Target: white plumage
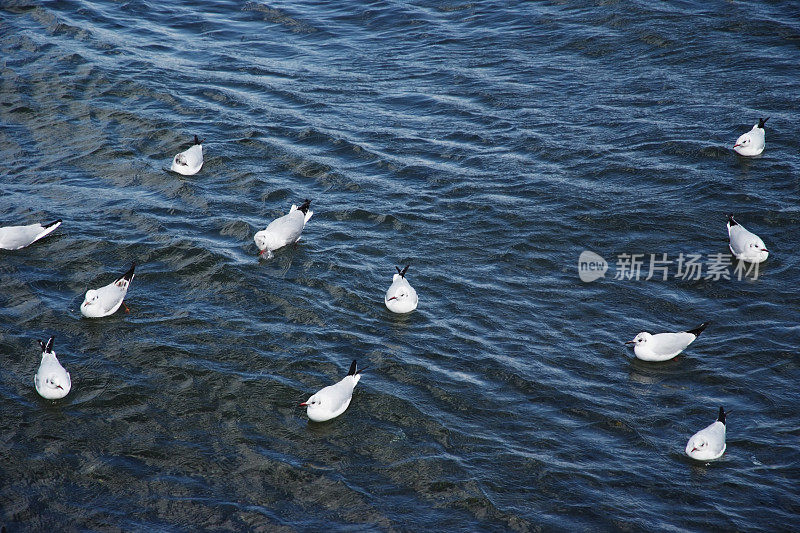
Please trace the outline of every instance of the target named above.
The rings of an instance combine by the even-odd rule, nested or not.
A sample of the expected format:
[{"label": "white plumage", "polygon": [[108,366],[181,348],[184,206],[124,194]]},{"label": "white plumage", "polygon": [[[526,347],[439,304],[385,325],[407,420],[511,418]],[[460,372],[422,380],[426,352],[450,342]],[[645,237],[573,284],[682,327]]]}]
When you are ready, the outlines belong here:
[{"label": "white plumage", "polygon": [[659,361],[665,361],[673,358],[679,354],[691,344],[708,325],[710,322],[706,322],[694,329],[682,332],[673,332],[653,334],[646,332],[641,332],[632,340],[624,344],[634,344],[634,353],[637,358],[641,360],[654,362]]},{"label": "white plumage", "polygon": [[386,293],[384,301],[386,306],[391,312],[401,314],[410,312],[416,309],[418,305],[418,297],[415,290],[406,279],[405,275],[410,265],[408,265],[402,270],[396,267],[397,273],[393,275],[393,281]]},{"label": "white plumage", "polygon": [[82,315],[88,318],[96,318],[108,316],[116,312],[122,304],[134,275],[135,264],[133,264],[127,272],[113,282],[98,289],[91,289],[86,292],[85,299],[80,308]]},{"label": "white plumage", "polygon": [[40,223],[22,226],[9,226],[0,228],[0,249],[11,250],[15,250],[23,248],[44,237],[52,232],[61,225],[62,220],[60,219],[48,224],[40,224]]},{"label": "white plumage", "polygon": [[195,134],[193,145],[188,149],[175,155],[172,162],[171,170],[183,175],[193,175],[200,171],[203,164],[203,153],[202,142]]},{"label": "white plumage", "polygon": [[710,425],[694,434],[688,441],[684,452],[690,457],[694,459],[704,461],[717,459],[722,456],[726,449],[726,415],[723,407],[720,407],[718,419]]},{"label": "white plumage", "polygon": [[309,209],[310,205],[310,200],[306,199],[304,203],[298,208],[295,204],[292,205],[289,213],[272,221],[265,229],[258,232],[254,235],[254,241],[260,251],[260,255],[265,255],[268,259],[273,257],[273,251],[287,245],[299,241],[303,230],[306,224],[313,214]]},{"label": "white plumage", "polygon": [[732,253],[737,259],[752,263],[760,263],[764,261],[768,258],[769,252],[766,248],[763,241],[760,237],[746,229],[734,219],[733,215],[729,214],[726,226],[729,234],[729,247]]},{"label": "white plumage", "polygon": [[754,125],[750,131],[743,134],[738,138],[733,148],[738,154],[745,156],[756,156],[761,154],[765,147],[765,133],[764,124],[769,118],[764,119],[760,119],[758,123]]},{"label": "white plumage", "polygon": [[347,409],[351,401],[354,388],[360,379],[360,370],[358,370],[356,361],[354,360],[351,365],[348,374],[342,380],[335,384],[325,387],[310,397],[307,401],[299,405],[307,408],[307,415],[309,419],[315,422],[323,422],[339,416]]},{"label": "white plumage", "polygon": [[54,351],[52,349],[54,337],[51,337],[46,344],[39,340],[42,351],[42,356],[40,365],[34,378],[34,384],[37,391],[42,398],[54,400],[65,397],[69,392],[71,388],[71,380],[70,375],[59,362]]}]

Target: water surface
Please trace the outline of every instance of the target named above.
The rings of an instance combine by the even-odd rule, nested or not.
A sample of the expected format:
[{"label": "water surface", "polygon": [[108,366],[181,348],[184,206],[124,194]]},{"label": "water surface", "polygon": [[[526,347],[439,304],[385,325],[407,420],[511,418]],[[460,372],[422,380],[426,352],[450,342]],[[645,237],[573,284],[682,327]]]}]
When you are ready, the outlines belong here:
[{"label": "water surface", "polygon": [[[0,221],[5,225],[64,219],[57,233],[21,251],[0,253],[0,523],[16,530],[397,530],[406,531],[789,530],[798,528],[798,322],[798,191],[797,108],[800,27],[794,2],[259,2],[3,2],[0,11]],[[726,212],[763,238],[772,253],[755,280],[675,279],[616,279],[619,255],[727,254]],[[368,367],[346,414],[327,424],[310,424],[297,403],[343,376],[353,358]],[[676,331],[713,323],[684,354],[662,365],[634,361],[622,343],[642,331]],[[307,197],[315,213],[298,244],[259,262],[252,235]],[[82,319],[78,309],[86,289],[109,283],[134,261],[139,265],[126,302],[130,310],[99,321]],[[35,340],[50,336],[74,386],[58,403],[40,399],[31,383],[40,358]],[[728,450],[720,461],[695,463],[682,453],[689,435],[714,421],[719,404],[728,408]],[[421,304],[410,316],[392,316],[382,302],[396,265],[407,265]],[[201,173],[185,178],[164,170],[195,134],[207,140]],[[730,150],[736,137],[767,115],[767,147],[761,158],[741,159]],[[578,278],[577,259],[590,249],[610,262],[606,277],[587,284]]]}]

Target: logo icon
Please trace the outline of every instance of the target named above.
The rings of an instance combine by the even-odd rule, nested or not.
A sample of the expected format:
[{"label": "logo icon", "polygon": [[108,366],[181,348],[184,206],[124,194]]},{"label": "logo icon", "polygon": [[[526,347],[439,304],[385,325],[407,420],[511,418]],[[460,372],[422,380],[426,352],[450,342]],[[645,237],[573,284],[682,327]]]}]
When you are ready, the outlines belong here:
[{"label": "logo icon", "polygon": [[605,274],[608,269],[608,264],[599,254],[586,250],[580,254],[578,262],[578,273],[581,281],[588,283],[605,276]]}]

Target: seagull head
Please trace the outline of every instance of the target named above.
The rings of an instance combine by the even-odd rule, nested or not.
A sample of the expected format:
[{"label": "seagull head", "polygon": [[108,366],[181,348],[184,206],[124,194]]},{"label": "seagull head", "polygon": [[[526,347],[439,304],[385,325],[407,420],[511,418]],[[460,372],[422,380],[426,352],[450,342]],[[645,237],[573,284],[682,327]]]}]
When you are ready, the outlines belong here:
[{"label": "seagull head", "polygon": [[82,305],[83,307],[87,307],[91,305],[97,301],[99,297],[97,290],[91,289],[86,292],[85,299]]},{"label": "seagull head", "polygon": [[387,298],[386,301],[399,300],[403,299],[407,296],[406,295],[403,291],[398,291],[392,296]]},{"label": "seagull head", "polygon": [[769,250],[765,246],[763,242],[758,238],[756,238],[747,243],[745,252],[745,256],[753,259],[759,262],[764,261],[768,258],[769,254]]},{"label": "seagull head", "polygon": [[624,343],[627,344],[632,344],[636,346],[643,345],[647,342],[652,335],[647,332],[641,332],[633,339]]},{"label": "seagull head", "polygon": [[311,411],[316,410],[321,408],[322,404],[322,400],[315,394],[310,397],[306,401],[299,404],[299,406],[307,408],[307,411]]},{"label": "seagull head", "polygon": [[44,381],[49,388],[61,390],[65,390],[65,387],[60,376],[56,374],[50,376]]},{"label": "seagull head", "polygon": [[752,141],[749,131],[748,133],[742,134],[737,140],[734,146],[734,148],[740,147],[744,147],[750,144]]},{"label": "seagull head", "polygon": [[400,286],[394,293],[391,297],[387,297],[386,300],[388,302],[393,300],[402,301],[408,298],[410,294],[406,287]]},{"label": "seagull head", "polygon": [[702,451],[709,445],[705,438],[701,437],[695,437],[689,441],[686,447],[686,454],[690,455],[696,452]]},{"label": "seagull head", "polygon": [[261,232],[261,231],[256,233],[254,237],[254,241],[257,246],[262,253],[266,248],[266,238],[264,232]]},{"label": "seagull head", "polygon": [[36,385],[37,391],[43,398],[54,400],[65,397],[69,392],[71,388],[71,385],[68,373],[64,372],[62,373],[53,373],[48,376],[40,383]]},{"label": "seagull head", "polygon": [[279,242],[279,239],[271,232],[265,230],[261,230],[254,235],[254,241],[256,245],[260,250],[259,255],[269,255],[271,251],[279,248],[283,243]]}]

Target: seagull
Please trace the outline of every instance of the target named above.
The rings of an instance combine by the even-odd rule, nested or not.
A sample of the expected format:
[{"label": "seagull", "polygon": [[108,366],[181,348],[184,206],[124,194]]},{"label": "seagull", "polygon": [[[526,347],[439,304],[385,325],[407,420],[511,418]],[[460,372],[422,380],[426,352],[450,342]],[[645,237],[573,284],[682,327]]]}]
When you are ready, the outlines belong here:
[{"label": "seagull", "polygon": [[385,295],[385,306],[392,312],[401,314],[410,312],[416,309],[418,304],[418,297],[416,291],[404,277],[410,265],[408,265],[402,270],[398,267],[395,267],[398,273],[393,275],[393,281]]},{"label": "seagull", "polygon": [[710,425],[694,434],[689,440],[685,449],[685,453],[690,457],[697,460],[705,461],[717,459],[722,456],[726,449],[726,413],[721,405],[719,412],[718,419]]},{"label": "seagull", "polygon": [[23,226],[9,226],[0,228],[0,249],[11,250],[17,250],[23,248],[44,237],[52,232],[61,225],[63,220],[59,219],[48,224],[34,224]]},{"label": "seagull", "polygon": [[766,248],[761,238],[746,229],[737,222],[731,213],[728,217],[727,227],[729,236],[729,247],[732,253],[737,259],[753,263],[759,263],[763,262],[768,258],[769,252]]},{"label": "seagull", "polygon": [[347,374],[342,380],[335,384],[325,387],[310,397],[307,401],[300,404],[299,405],[307,408],[307,415],[310,420],[316,422],[323,422],[339,416],[347,409],[351,401],[354,387],[360,379],[362,370],[357,370],[357,363],[354,359]]},{"label": "seagull", "polygon": [[755,156],[759,155],[763,152],[765,145],[765,133],[764,124],[769,118],[760,118],[758,124],[754,125],[750,131],[741,135],[737,140],[733,148],[738,154],[745,156]]},{"label": "seagull", "polygon": [[91,289],[86,292],[85,299],[80,308],[82,315],[88,318],[96,318],[108,316],[116,312],[122,304],[128,290],[130,283],[134,276],[135,262],[126,273],[110,284],[95,290]]},{"label": "seagull", "polygon": [[203,164],[203,154],[202,143],[205,140],[199,140],[195,134],[193,145],[188,149],[176,155],[172,161],[171,170],[183,175],[193,175],[200,171]]},{"label": "seagull", "polygon": [[625,344],[633,344],[636,358],[641,360],[655,362],[666,361],[673,358],[679,354],[691,344],[706,328],[710,322],[705,322],[696,328],[682,332],[672,333],[665,333],[651,334],[647,332],[640,332],[633,340],[625,342]]},{"label": "seagull", "polygon": [[272,252],[286,245],[299,241],[300,237],[305,225],[314,213],[309,210],[311,201],[307,199],[299,208],[293,204],[289,213],[272,221],[265,229],[258,232],[254,236],[255,243],[260,250],[259,255],[266,255],[267,259],[274,257]]},{"label": "seagull", "polygon": [[59,362],[54,351],[52,349],[54,338],[52,335],[46,344],[39,340],[42,351],[42,357],[40,365],[34,379],[35,387],[40,396],[46,399],[54,400],[63,398],[68,394],[71,388],[71,382],[70,375]]}]

